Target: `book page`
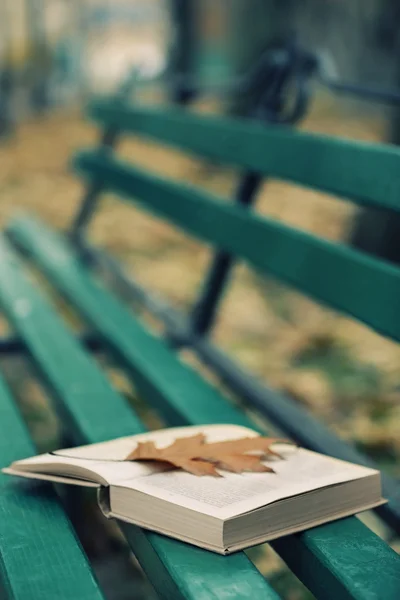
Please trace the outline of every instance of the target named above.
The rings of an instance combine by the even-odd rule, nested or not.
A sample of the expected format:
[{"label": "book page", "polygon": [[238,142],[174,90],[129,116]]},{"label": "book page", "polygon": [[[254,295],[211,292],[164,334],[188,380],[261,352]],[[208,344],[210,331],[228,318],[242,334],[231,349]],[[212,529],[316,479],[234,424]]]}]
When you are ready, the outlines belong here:
[{"label": "book page", "polygon": [[177,470],[154,474],[130,481],[123,482],[122,485],[194,510],[223,519],[230,518],[256,509],[279,500],[327,486],[356,479],[377,473],[377,471],[338,460],[305,450],[286,446],[286,452],[283,447],[278,450],[286,456],[285,460],[275,459],[266,463],[274,468],[277,473],[249,473],[237,474],[225,472],[221,478],[207,476],[201,477]]},{"label": "book page", "polygon": [[243,427],[231,425],[208,425],[206,426],[194,426],[164,429],[147,433],[117,439],[101,443],[60,450],[54,452],[15,462],[12,466],[13,474],[17,474],[18,470],[33,473],[50,473],[67,477],[78,477],[102,484],[116,484],[123,481],[166,471],[172,468],[164,463],[146,462],[129,462],[124,460],[139,442],[154,441],[158,448],[170,445],[175,439],[192,436],[200,432],[205,432],[209,441],[222,441],[226,439],[235,439],[246,436],[256,436],[256,432]]},{"label": "book page", "polygon": [[81,458],[77,458],[67,455],[46,454],[14,463],[10,469],[3,470],[5,473],[24,476],[28,472],[32,478],[36,474],[38,479],[45,479],[42,475],[44,474],[57,476],[65,479],[64,483],[72,483],[77,484],[77,481],[67,481],[70,479],[80,479],[99,484],[106,485],[110,485],[117,483],[126,479],[130,479],[164,471],[167,467],[163,464],[115,461],[113,460],[101,460]]}]

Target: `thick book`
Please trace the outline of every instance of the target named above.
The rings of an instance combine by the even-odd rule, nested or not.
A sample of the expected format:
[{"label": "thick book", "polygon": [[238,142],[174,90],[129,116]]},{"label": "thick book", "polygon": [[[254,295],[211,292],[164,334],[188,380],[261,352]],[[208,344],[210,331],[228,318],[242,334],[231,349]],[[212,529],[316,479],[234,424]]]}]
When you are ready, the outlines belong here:
[{"label": "thick book", "polygon": [[276,457],[265,462],[274,472],[252,473],[236,473],[221,471],[221,477],[195,475],[159,462],[128,462],[124,460],[135,448],[139,442],[153,441],[158,448],[166,447],[177,439],[203,432],[207,442],[217,442],[259,435],[253,431],[243,427],[231,425],[209,425],[166,429],[42,455],[15,462],[4,471],[8,474],[75,485],[97,487],[100,508],[107,517],[114,518],[223,554],[227,554],[258,544],[366,510],[382,504],[380,475],[379,471],[339,460],[290,445],[279,444],[279,453],[283,458]]}]

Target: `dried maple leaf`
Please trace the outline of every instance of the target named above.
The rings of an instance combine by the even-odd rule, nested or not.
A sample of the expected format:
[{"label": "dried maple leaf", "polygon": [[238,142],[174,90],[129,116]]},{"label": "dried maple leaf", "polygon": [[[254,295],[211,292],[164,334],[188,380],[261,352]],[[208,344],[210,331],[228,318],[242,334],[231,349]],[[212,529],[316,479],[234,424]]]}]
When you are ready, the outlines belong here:
[{"label": "dried maple leaf", "polygon": [[177,439],[167,447],[157,448],[153,441],[140,442],[132,452],[126,457],[126,461],[159,461],[164,462],[198,476],[207,475],[220,476],[217,468],[239,473],[244,471],[261,472],[274,472],[272,468],[265,465],[262,461],[269,457],[275,457],[282,458],[279,454],[271,449],[271,445],[278,442],[285,443],[291,443],[286,440],[258,436],[225,441],[208,443],[204,434],[200,434]]}]

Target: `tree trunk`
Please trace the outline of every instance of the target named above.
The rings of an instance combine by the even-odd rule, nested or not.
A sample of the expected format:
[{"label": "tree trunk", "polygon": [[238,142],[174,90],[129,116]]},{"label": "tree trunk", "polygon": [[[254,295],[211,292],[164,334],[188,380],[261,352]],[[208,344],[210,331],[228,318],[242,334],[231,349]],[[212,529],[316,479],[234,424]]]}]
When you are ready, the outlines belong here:
[{"label": "tree trunk", "polygon": [[43,0],[26,0],[26,10],[27,28],[29,43],[29,64],[28,69],[29,91],[29,98],[32,109],[36,112],[40,113],[48,107],[50,99],[49,96],[49,80],[51,65],[51,58],[46,38],[45,17],[45,9]]},{"label": "tree trunk", "polygon": [[169,71],[172,79],[171,94],[172,100],[180,104],[185,105],[194,99],[195,93],[192,85],[196,77],[196,65],[198,50],[198,15],[199,5],[198,0],[170,0],[171,6],[172,19],[174,30],[173,43],[170,58],[170,66]]},{"label": "tree trunk", "polygon": [[[286,38],[291,31],[293,11],[296,3],[292,0],[231,0],[230,43],[230,57],[235,75],[242,76],[251,71],[265,50],[273,44]],[[240,89],[232,100],[231,110],[233,114],[247,114],[250,106],[254,104],[253,89],[245,93]]]},{"label": "tree trunk", "polygon": [[[373,255],[378,256],[396,264],[400,264],[400,215],[375,209],[361,210],[351,233],[350,244],[356,248]],[[390,0],[386,0],[382,12],[382,16],[378,24],[377,33],[377,40],[383,50],[397,57],[397,71],[395,75],[394,82],[400,90],[400,36],[399,32],[400,22],[400,6]],[[400,146],[400,108],[393,109],[389,125],[388,142]]]},{"label": "tree trunk", "polygon": [[10,33],[11,29],[10,8],[9,4],[3,0],[0,4],[0,36],[2,43],[0,62],[0,138],[8,136],[11,132],[13,123],[12,106],[12,98],[14,86],[14,66],[12,63],[12,58]]},{"label": "tree trunk", "polygon": [[88,57],[87,53],[89,33],[88,28],[88,4],[87,0],[73,0],[72,4],[73,14],[72,22],[75,29],[75,35],[72,39],[77,48],[71,51],[72,62],[73,66],[73,80],[78,89],[78,93],[82,101],[86,103],[90,95],[90,87],[88,77]]}]

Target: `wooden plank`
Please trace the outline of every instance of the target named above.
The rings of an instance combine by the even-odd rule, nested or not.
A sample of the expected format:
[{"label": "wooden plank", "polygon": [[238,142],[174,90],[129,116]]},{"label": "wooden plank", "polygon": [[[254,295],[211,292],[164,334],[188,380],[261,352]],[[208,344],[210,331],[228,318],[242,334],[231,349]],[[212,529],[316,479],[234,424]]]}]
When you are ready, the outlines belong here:
[{"label": "wooden plank", "polygon": [[[52,487],[48,485],[38,487],[33,494],[32,489],[0,473],[0,597],[4,600],[73,600],[78,597],[84,600],[101,600],[102,596],[83,551]],[[0,377],[0,420],[1,426],[0,449],[0,468],[8,466],[11,462],[34,454],[35,450],[8,388]]]},{"label": "wooden plank", "polygon": [[[35,288],[21,269],[21,263],[4,240],[0,238],[0,305],[18,333],[22,337],[33,360],[46,379],[49,388],[54,394],[57,406],[68,423],[78,443],[91,443],[144,431],[144,426],[130,409],[122,397],[117,394],[94,361],[73,337],[49,304]],[[133,550],[161,598],[175,600],[186,599],[199,600],[215,598],[246,599],[255,593],[257,598],[269,600],[278,600],[278,596],[243,552],[227,558],[210,553],[179,542],[174,543],[162,536],[145,532],[127,525],[124,529]],[[69,272],[71,264],[62,248],[48,247],[60,268]],[[91,296],[92,304],[96,304],[96,296]],[[73,598],[85,598],[82,594]]]},{"label": "wooden plank", "polygon": [[248,120],[194,115],[180,110],[166,109],[151,109],[126,105],[120,106],[111,101],[95,101],[89,108],[89,116],[102,125],[114,126],[134,134],[169,144],[205,157],[211,160],[240,167],[266,175],[341,196],[361,205],[400,210],[400,150],[393,145],[373,144],[304,133],[285,127],[269,126]]},{"label": "wooden plank", "polygon": [[400,337],[400,320],[398,316],[398,302],[400,298],[400,268],[342,245],[332,243],[247,211],[243,208],[222,201],[195,188],[174,183],[132,168],[125,163],[93,153],[81,153],[75,161],[77,168],[87,177],[101,176],[105,188],[118,193],[160,217],[165,219],[204,241],[243,258],[259,271],[274,276],[314,299],[368,324],[378,332],[399,341]]},{"label": "wooden plank", "polygon": [[[71,249],[60,237],[37,222],[21,219],[11,227],[13,238],[17,243],[102,336],[104,341],[133,374],[135,383],[146,399],[164,412],[170,423],[187,423],[232,422],[249,425],[248,419],[223,398],[220,394],[191,369],[178,361],[161,341],[149,333],[112,294],[108,292],[88,274]],[[304,581],[313,592],[320,593],[323,580],[328,581],[322,597],[327,600],[341,598],[363,599],[376,597],[394,600],[400,596],[400,558],[393,551],[358,520],[353,518],[314,529],[297,536],[285,538],[274,545],[292,570]],[[385,556],[387,569],[380,560],[377,572],[370,553],[379,553],[380,558]],[[353,553],[343,554],[342,547],[347,544],[346,530],[348,526]],[[312,553],[313,576],[309,570],[309,558]],[[380,584],[385,579],[385,590]],[[296,547],[296,553],[291,552],[292,547]]]},{"label": "wooden plank", "polygon": [[[79,440],[89,438],[94,442],[131,434],[132,428],[136,432],[144,431],[143,426],[124,400],[110,385],[106,377],[99,369],[94,359],[87,353],[62,324],[59,318],[41,298],[32,285],[24,279],[18,259],[4,239],[0,237],[0,303],[16,330],[30,348],[34,348],[34,358],[37,364],[46,366],[42,373],[58,400],[63,399],[56,404],[67,430],[70,426]],[[93,407],[88,399],[98,407],[98,419],[92,420]],[[72,370],[66,358],[67,356],[74,357]],[[118,424],[114,417],[116,409],[121,420]],[[68,391],[68,402],[64,402],[66,391]]]},{"label": "wooden plank", "polygon": [[[359,586],[358,592],[363,600],[382,600],[388,594],[394,598],[399,597],[400,575],[399,566],[395,564],[400,558],[397,554],[396,561],[389,564],[383,542],[376,536],[369,536],[368,541],[364,534],[365,527],[357,518],[348,518],[318,528],[301,536],[293,536],[289,545],[284,539],[278,540],[274,543],[274,548],[289,565],[295,574],[301,573],[302,579],[306,586],[312,585],[314,595],[322,600],[327,598],[349,600],[353,598],[351,591],[355,586]],[[332,552],[335,547],[337,554],[337,561],[332,562]]]}]

